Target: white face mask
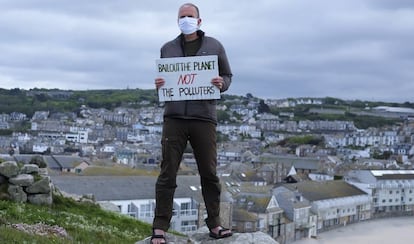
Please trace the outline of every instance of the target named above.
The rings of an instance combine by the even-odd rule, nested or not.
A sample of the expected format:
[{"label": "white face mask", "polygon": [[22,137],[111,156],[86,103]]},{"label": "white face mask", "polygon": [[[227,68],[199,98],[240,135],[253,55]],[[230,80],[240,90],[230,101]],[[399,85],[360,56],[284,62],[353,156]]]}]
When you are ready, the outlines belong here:
[{"label": "white face mask", "polygon": [[198,26],[198,20],[197,18],[187,17],[183,17],[178,20],[178,25],[182,33],[187,35],[190,34],[191,34],[197,31],[199,27]]}]

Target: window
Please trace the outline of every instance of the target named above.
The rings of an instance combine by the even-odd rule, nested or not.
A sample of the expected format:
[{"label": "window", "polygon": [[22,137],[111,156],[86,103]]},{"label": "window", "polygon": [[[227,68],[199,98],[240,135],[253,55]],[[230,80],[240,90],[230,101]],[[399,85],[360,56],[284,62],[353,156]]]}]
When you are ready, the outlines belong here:
[{"label": "window", "polygon": [[236,221],[232,221],[232,229],[237,229],[237,222]]},{"label": "window", "polygon": [[186,203],[181,203],[181,210],[186,210],[190,209],[190,203],[188,202]]},{"label": "window", "polygon": [[140,209],[139,216],[142,218],[153,217],[153,211],[151,207],[151,204],[140,204]]},{"label": "window", "polygon": [[181,230],[182,232],[195,231],[197,228],[197,221],[195,220],[189,220],[187,221],[182,221],[181,224]]},{"label": "window", "polygon": [[180,210],[180,215],[188,216],[193,215],[197,214],[196,213],[196,210],[192,209],[191,204],[192,203],[189,202],[185,203],[181,203]]}]

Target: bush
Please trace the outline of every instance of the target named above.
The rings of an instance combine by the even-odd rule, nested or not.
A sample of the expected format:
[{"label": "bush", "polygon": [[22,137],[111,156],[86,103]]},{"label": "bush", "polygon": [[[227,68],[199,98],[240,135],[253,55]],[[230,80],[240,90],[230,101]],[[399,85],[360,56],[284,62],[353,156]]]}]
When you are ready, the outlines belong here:
[{"label": "bush", "polygon": [[35,164],[39,166],[39,168],[47,168],[47,164],[44,160],[43,157],[39,156],[35,156],[31,158],[30,163],[31,164]]}]

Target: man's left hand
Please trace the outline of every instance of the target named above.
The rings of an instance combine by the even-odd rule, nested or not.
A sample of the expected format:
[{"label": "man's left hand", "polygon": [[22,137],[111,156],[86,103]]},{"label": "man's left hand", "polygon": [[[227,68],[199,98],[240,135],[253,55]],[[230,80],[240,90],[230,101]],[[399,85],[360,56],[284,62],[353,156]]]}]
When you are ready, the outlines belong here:
[{"label": "man's left hand", "polygon": [[216,76],[218,77],[213,78],[211,82],[214,86],[215,86],[220,90],[222,90],[224,82],[222,77],[220,76]]}]

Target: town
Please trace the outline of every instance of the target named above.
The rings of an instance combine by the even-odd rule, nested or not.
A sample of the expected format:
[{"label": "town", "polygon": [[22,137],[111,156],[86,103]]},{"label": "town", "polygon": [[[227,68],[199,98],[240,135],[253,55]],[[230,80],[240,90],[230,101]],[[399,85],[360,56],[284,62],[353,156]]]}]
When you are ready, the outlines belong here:
[{"label": "town", "polygon": [[[223,224],[230,227],[236,232],[264,232],[280,243],[291,243],[300,239],[317,237],[319,233],[370,219],[414,215],[414,109],[409,107],[383,106],[370,106],[366,104],[358,108],[347,106],[328,106],[326,98],[258,99],[249,94],[244,97],[232,96],[218,102],[218,171],[222,185],[221,213]],[[83,104],[74,112],[39,110],[30,115],[17,111],[6,113],[0,111],[0,131],[13,131],[9,136],[4,132],[0,137],[0,160],[28,163],[38,156],[46,163],[53,183],[67,194],[90,195],[103,206],[148,223],[152,222],[154,206],[155,181],[161,156],[161,137],[163,113],[162,104],[141,100],[139,108],[120,106],[113,109],[95,108]],[[201,197],[201,189],[196,164],[189,144],[181,163],[174,201],[174,216],[170,228],[183,234],[192,232],[204,225],[205,211]],[[392,122],[379,126],[364,126],[357,119],[366,116],[372,121],[388,120]],[[64,91],[40,91],[36,95],[67,97],[72,94]],[[14,131],[23,121],[31,127],[24,131]],[[306,107],[307,116],[299,115],[293,108]],[[354,116],[355,120],[341,119],[350,114]],[[278,113],[272,112],[272,108],[279,108]]]}]

